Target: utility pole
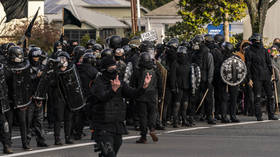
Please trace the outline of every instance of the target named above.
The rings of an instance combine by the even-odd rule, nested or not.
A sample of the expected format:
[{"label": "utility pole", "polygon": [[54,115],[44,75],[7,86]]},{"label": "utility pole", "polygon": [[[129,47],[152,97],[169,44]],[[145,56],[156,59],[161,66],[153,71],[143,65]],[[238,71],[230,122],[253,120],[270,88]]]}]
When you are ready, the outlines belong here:
[{"label": "utility pole", "polygon": [[140,4],[140,0],[137,0],[137,11],[138,25],[138,31],[141,31],[141,17]]},{"label": "utility pole", "polygon": [[131,0],[131,18],[132,30],[133,34],[136,34],[137,30],[138,32],[137,27],[137,15],[136,4],[136,0]]}]

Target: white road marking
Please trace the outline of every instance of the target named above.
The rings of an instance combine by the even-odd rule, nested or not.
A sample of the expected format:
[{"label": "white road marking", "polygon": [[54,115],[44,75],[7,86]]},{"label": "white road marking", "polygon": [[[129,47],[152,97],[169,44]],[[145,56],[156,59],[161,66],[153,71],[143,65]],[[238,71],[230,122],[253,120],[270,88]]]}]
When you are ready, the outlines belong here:
[{"label": "white road marking", "polygon": [[[20,136],[16,136],[12,137],[12,140],[19,139],[22,137]],[[55,133],[53,132],[50,132],[46,133],[46,135],[53,135]],[[84,129],[89,129],[89,127],[85,127]]]},{"label": "white road marking", "polygon": [[[184,129],[180,129],[168,131],[166,131],[160,134],[168,134],[172,133],[197,130],[201,130],[205,129],[221,127],[236,126],[242,125],[257,124],[262,123],[273,122],[270,120],[267,120],[263,121],[254,121],[250,122],[234,123],[225,124],[215,125],[207,127],[197,127]],[[86,143],[76,144],[73,145],[63,146],[51,148],[41,149],[42,150],[37,150],[26,152],[17,153],[9,155],[3,155],[6,157],[15,157],[24,155],[28,155],[40,153],[52,151],[67,149],[81,147],[85,146],[89,146],[95,144],[95,142],[90,142]],[[125,136],[127,137],[123,137],[123,140],[135,139],[141,137],[139,136]]]}]

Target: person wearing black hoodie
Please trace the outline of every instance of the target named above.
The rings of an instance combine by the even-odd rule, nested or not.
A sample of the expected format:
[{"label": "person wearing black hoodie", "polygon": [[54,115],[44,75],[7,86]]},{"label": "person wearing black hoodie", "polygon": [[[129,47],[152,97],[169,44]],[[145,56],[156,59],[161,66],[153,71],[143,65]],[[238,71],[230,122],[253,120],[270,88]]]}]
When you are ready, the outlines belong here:
[{"label": "person wearing black hoodie", "polygon": [[250,47],[245,50],[245,59],[248,71],[248,76],[249,82],[248,82],[251,87],[253,87],[254,95],[254,99],[256,114],[257,121],[262,121],[261,103],[262,89],[264,89],[267,97],[267,101],[268,117],[269,120],[278,120],[278,119],[274,114],[274,107],[273,103],[274,97],[272,91],[272,65],[270,56],[266,49],[263,47],[261,35],[255,33],[250,37],[250,42],[251,40],[252,44]]},{"label": "person wearing black hoodie", "polygon": [[190,77],[191,55],[187,48],[183,46],[179,46],[178,50],[177,51],[177,55],[176,74],[176,78],[171,81],[176,81],[176,82],[171,84],[176,85],[176,86],[172,88],[176,88],[178,94],[176,95],[175,96],[175,104],[173,108],[173,127],[176,128],[178,127],[179,116],[179,112],[181,113],[182,117],[182,126],[192,126],[194,121],[190,119],[188,121],[187,118],[187,114],[186,116],[188,105],[189,107],[190,93]]},{"label": "person wearing black hoodie", "polygon": [[149,86],[152,76],[147,73],[142,87],[137,89],[129,87],[127,84],[121,82],[118,77],[117,72],[116,60],[109,56],[102,59],[102,75],[99,75],[94,82],[94,86],[91,90],[92,94],[89,99],[90,104],[92,109],[91,113],[94,115],[92,119],[92,124],[95,130],[94,135],[94,139],[96,143],[95,148],[96,151],[101,151],[100,156],[109,157],[116,157],[122,143],[122,135],[127,133],[126,127],[124,123],[126,115],[126,105],[123,100],[123,98],[132,97],[136,98],[144,94],[145,91]]},{"label": "person wearing black hoodie", "polygon": [[210,124],[216,124],[213,117],[213,107],[214,109],[213,102],[213,86],[214,66],[214,61],[213,56],[210,52],[209,48],[205,45],[204,41],[204,37],[200,35],[196,35],[192,40],[192,50],[193,48],[192,57],[192,63],[193,63],[197,64],[200,68],[201,72],[201,81],[200,86],[198,90],[195,95],[194,100],[193,98],[192,103],[197,104],[199,104],[204,95],[207,94],[205,100],[203,104],[205,109],[206,117],[209,125]]},{"label": "person wearing black hoodie", "polygon": [[[87,99],[90,95],[90,89],[92,85],[92,81],[94,81],[98,74],[98,70],[93,66],[96,60],[96,58],[93,54],[89,53],[85,53],[82,57],[81,55],[81,63],[77,65],[77,69],[80,77],[81,83],[82,88],[85,99]],[[74,139],[76,140],[80,140],[82,137],[83,133],[83,129],[86,124],[89,115],[88,111],[89,107],[88,102],[87,105],[83,108],[77,111],[76,117],[75,120],[75,124],[73,124],[73,131]]]},{"label": "person wearing black hoodie", "polygon": [[162,78],[160,73],[156,66],[155,66],[151,57],[151,54],[147,52],[142,52],[140,55],[139,64],[137,69],[134,73],[132,77],[132,86],[138,88],[143,85],[143,83],[145,79],[146,74],[148,73],[153,76],[149,86],[146,90],[145,94],[137,98],[136,101],[137,106],[139,115],[140,117],[140,125],[141,135],[140,139],[135,142],[138,143],[146,143],[147,141],[146,134],[147,136],[148,127],[150,131],[150,134],[154,142],[158,142],[158,138],[155,133],[157,110],[158,95],[162,95]]},{"label": "person wearing black hoodie", "polygon": [[175,38],[172,38],[167,44],[165,53],[161,58],[161,64],[166,68],[167,72],[167,78],[166,85],[165,98],[162,119],[163,126],[165,126],[167,125],[167,121],[171,119],[172,106],[172,102],[175,96],[176,94],[177,96],[177,91],[175,87],[176,79],[176,64],[177,54],[176,54],[179,44],[179,40]]}]

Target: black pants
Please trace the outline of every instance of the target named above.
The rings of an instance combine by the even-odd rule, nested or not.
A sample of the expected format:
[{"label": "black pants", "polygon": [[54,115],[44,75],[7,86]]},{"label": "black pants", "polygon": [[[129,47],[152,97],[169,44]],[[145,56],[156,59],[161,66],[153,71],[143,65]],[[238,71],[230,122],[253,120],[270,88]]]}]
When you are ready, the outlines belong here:
[{"label": "black pants", "polygon": [[34,132],[36,136],[36,139],[37,143],[44,142],[45,140],[44,136],[43,135],[43,105],[39,106],[34,102],[31,103],[27,111],[27,139],[29,143],[32,137],[32,132]]},{"label": "black pants", "polygon": [[164,103],[163,114],[162,121],[165,126],[167,121],[167,120],[171,118],[173,98],[174,97],[171,91],[171,89],[167,88],[166,87],[165,98]]},{"label": "black pants", "polygon": [[60,101],[58,101],[58,102],[54,108],[55,110],[54,115],[55,115],[54,132],[54,136],[56,137],[60,137],[60,133],[61,125],[62,121],[64,121],[64,129],[65,137],[70,137],[71,132],[71,128],[72,122],[71,123],[73,113],[66,104]]},{"label": "black pants", "polygon": [[145,138],[146,138],[147,132],[149,127],[150,132],[155,130],[156,118],[156,105],[157,105],[155,101],[150,101],[152,102],[137,102],[139,114],[140,116],[140,124],[141,136]]},{"label": "black pants", "polygon": [[197,111],[198,106],[200,103],[203,97],[207,90],[208,89],[208,90],[208,94],[207,94],[203,103],[200,109],[200,110],[203,114],[204,111],[205,113],[208,118],[212,116],[214,107],[213,104],[214,103],[213,100],[214,95],[213,94],[213,88],[207,89],[209,88],[207,86],[207,82],[201,82],[201,84],[198,90],[192,100],[191,99],[192,105],[191,110],[191,115],[194,116],[196,109]]},{"label": "black pants", "polygon": [[186,114],[189,103],[189,94],[190,94],[188,90],[179,89],[178,92],[178,93],[175,97],[175,104],[173,108],[173,110],[174,122],[172,123],[176,124],[178,123],[179,115],[179,111],[181,111],[182,119],[182,123],[185,124],[187,119],[187,115]]},{"label": "black pants", "polygon": [[268,117],[273,117],[274,115],[274,107],[273,102],[274,98],[272,88],[272,82],[270,80],[258,81],[260,80],[255,80],[254,79],[253,84],[254,97],[255,107],[256,112],[255,110],[256,117],[260,117],[262,116],[261,107],[261,102],[262,90],[263,88],[267,97],[267,102],[266,100],[268,115]]},{"label": "black pants", "polygon": [[95,142],[97,143],[97,147],[101,150],[101,157],[117,157],[117,154],[122,144],[122,135],[114,133],[109,132],[104,130],[96,130],[94,136]]},{"label": "black pants", "polygon": [[248,85],[247,84],[244,88],[244,96],[245,94],[244,103],[244,114],[247,115],[247,113],[253,115],[255,115],[255,109],[254,100],[254,96],[253,89]]},{"label": "black pants", "polygon": [[17,118],[19,122],[20,131],[21,137],[22,145],[26,145],[27,143],[27,127],[26,118],[27,120],[26,116],[27,108],[18,108],[16,109],[11,109],[10,111],[6,112],[7,117],[9,125],[10,135],[10,142],[11,140],[12,132],[13,120],[14,116],[17,116]]},{"label": "black pants", "polygon": [[9,126],[8,122],[4,113],[0,113],[0,140],[3,144],[4,145],[9,145],[11,144],[9,139],[10,135],[9,130]]},{"label": "black pants", "polygon": [[89,115],[85,112],[87,112],[85,108],[83,108],[79,110],[74,112],[73,115],[73,122],[72,126],[73,130],[73,135],[77,137],[81,137],[83,133],[83,129],[86,124],[87,120],[88,122],[87,115]]}]

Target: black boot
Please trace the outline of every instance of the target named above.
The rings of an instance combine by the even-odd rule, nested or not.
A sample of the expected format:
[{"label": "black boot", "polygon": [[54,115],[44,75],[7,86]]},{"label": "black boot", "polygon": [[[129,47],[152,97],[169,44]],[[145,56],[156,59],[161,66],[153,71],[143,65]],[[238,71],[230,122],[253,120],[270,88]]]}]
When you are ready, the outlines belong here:
[{"label": "black boot", "polygon": [[9,145],[4,144],[3,147],[3,153],[6,154],[13,154],[13,152]]},{"label": "black boot", "polygon": [[207,119],[208,124],[215,125],[216,123],[212,117],[213,116],[208,116]]},{"label": "black boot", "polygon": [[231,122],[234,123],[239,123],[240,121],[237,117],[232,115],[231,118]]},{"label": "black boot", "polygon": [[226,115],[224,115],[223,117],[222,115],[221,122],[224,123],[230,123],[230,122]]},{"label": "black boot", "polygon": [[73,144],[75,143],[71,140],[70,136],[66,136],[65,139],[65,143],[68,144]]},{"label": "black boot", "polygon": [[32,151],[32,148],[27,144],[23,144],[22,148],[26,151]]},{"label": "black boot", "polygon": [[63,144],[60,138],[61,137],[55,137],[55,145],[57,145],[62,146]]},{"label": "black boot", "polygon": [[37,147],[48,147],[48,145],[43,141],[38,141],[37,143]]},{"label": "black boot", "polygon": [[140,137],[140,139],[136,141],[136,143],[141,144],[146,144],[147,142],[147,141],[146,137]]}]

